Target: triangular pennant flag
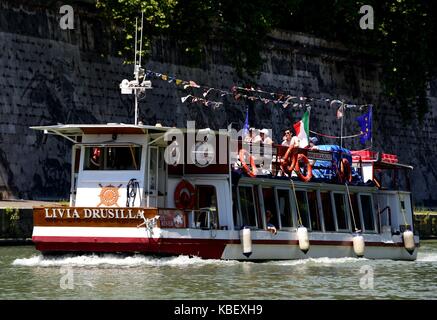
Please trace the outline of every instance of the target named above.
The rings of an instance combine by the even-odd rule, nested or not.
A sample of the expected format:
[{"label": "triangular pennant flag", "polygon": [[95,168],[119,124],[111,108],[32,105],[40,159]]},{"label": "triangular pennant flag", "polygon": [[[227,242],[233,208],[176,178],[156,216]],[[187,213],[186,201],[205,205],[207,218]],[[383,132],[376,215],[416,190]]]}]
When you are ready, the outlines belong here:
[{"label": "triangular pennant flag", "polygon": [[193,81],[190,80],[189,82],[189,86],[192,87],[199,88],[200,86]]},{"label": "triangular pennant flag", "polygon": [[189,97],[191,97],[191,95],[187,95],[187,96],[181,98],[182,103],[186,103],[185,102]]}]

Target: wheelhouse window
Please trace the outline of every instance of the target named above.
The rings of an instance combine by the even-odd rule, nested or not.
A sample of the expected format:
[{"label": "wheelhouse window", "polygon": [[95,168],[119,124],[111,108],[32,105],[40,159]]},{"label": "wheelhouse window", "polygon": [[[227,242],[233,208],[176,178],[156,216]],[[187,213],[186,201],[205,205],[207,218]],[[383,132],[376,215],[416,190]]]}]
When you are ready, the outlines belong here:
[{"label": "wheelhouse window", "polygon": [[94,147],[85,147],[84,170],[140,170],[141,160],[141,152],[142,148],[139,146],[116,146]]},{"label": "wheelhouse window", "polygon": [[298,207],[299,209],[298,216],[299,218],[299,213],[300,214],[302,225],[309,229],[310,229],[309,209],[308,206],[307,195],[306,191],[296,191],[296,195]]},{"label": "wheelhouse window", "polygon": [[375,225],[374,214],[371,195],[361,195],[359,196],[361,205],[364,228],[364,232],[365,231],[375,232]]},{"label": "wheelhouse window", "polygon": [[277,189],[278,204],[278,208],[280,216],[281,226],[283,228],[290,228],[294,226],[293,222],[291,209],[290,205],[289,190],[283,189]]},{"label": "wheelhouse window", "polygon": [[324,221],[325,231],[335,231],[335,224],[333,214],[331,199],[330,194],[327,192],[321,192],[321,197]]},{"label": "wheelhouse window", "polygon": [[320,215],[318,205],[317,195],[316,191],[308,191],[307,194],[309,209],[311,225],[311,230],[314,231],[322,231],[322,228],[320,219]]},{"label": "wheelhouse window", "polygon": [[333,195],[335,207],[337,222],[337,230],[340,231],[345,231],[345,230],[349,231],[349,223],[347,217],[347,212],[345,194],[341,193],[334,192]]},{"label": "wheelhouse window", "polygon": [[258,227],[257,216],[256,208],[254,199],[253,186],[239,186],[238,189],[239,193],[239,197],[241,218],[241,226]]}]

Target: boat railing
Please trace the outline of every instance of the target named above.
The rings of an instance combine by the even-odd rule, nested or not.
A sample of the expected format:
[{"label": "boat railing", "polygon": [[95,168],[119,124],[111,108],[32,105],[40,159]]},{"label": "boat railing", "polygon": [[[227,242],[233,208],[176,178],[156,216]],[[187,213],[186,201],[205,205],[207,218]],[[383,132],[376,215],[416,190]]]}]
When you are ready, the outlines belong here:
[{"label": "boat railing", "polygon": [[[254,159],[255,164],[258,168],[262,168],[270,171],[273,176],[278,176],[281,171],[280,165],[289,147],[287,146],[276,144],[266,144],[246,142],[240,141],[234,141],[238,146],[238,152],[232,155],[233,164],[239,160],[240,160],[239,155],[241,150],[245,149]],[[338,168],[335,158],[343,158],[344,151],[334,151],[320,150],[316,148],[296,148],[296,153],[305,155],[309,160],[313,161],[313,169],[329,169],[333,172],[327,174],[334,175]],[[330,163],[330,167],[317,165],[317,161],[324,161],[324,165],[328,162]]]}]

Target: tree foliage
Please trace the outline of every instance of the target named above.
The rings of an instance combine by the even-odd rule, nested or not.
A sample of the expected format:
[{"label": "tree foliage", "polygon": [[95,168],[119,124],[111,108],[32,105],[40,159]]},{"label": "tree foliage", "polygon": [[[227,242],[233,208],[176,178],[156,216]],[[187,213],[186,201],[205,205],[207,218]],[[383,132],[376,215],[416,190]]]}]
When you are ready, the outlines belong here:
[{"label": "tree foliage", "polygon": [[[329,40],[340,41],[351,49],[351,53],[361,52],[376,56],[381,63],[384,92],[391,102],[396,104],[404,117],[416,113],[421,120],[428,109],[427,86],[437,73],[436,45],[437,41],[437,1],[429,0],[291,0],[276,1],[246,0],[239,1],[230,0],[98,0],[98,6],[111,20],[115,28],[124,28],[128,36],[126,40],[130,40],[119,54],[125,55],[127,50],[132,53],[135,18],[142,9],[145,13],[145,33],[148,47],[153,36],[163,35],[173,39],[184,49],[179,54],[190,56],[190,61],[200,61],[208,44],[214,43],[222,46],[225,56],[234,66],[240,75],[256,76],[262,64],[260,52],[265,49],[267,34],[276,28],[307,33]],[[371,5],[374,10],[374,30],[361,30],[359,22],[363,15],[359,12],[361,5]]]}]

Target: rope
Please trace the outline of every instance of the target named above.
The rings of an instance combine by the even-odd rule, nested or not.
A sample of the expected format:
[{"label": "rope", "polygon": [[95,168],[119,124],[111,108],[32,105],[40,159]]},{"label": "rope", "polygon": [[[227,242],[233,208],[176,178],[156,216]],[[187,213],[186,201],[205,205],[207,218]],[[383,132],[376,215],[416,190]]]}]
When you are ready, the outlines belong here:
[{"label": "rope", "polygon": [[353,208],[350,194],[347,182],[345,184],[348,196],[350,209],[351,209],[353,223],[354,225],[355,232],[358,232],[359,230],[356,226],[356,222],[355,220]]},{"label": "rope", "polygon": [[[405,213],[405,209],[402,209],[402,207],[400,208],[403,215],[404,221],[405,226],[409,226],[409,223],[408,225]],[[399,203],[401,207],[402,200],[401,202],[401,197],[399,192],[397,192],[400,203]]]},{"label": "rope", "polygon": [[357,137],[362,135],[362,133],[357,134],[348,136],[332,136],[320,133],[310,130],[308,131],[310,132],[317,135],[329,138],[335,139],[348,138],[352,138]]},{"label": "rope", "polygon": [[126,207],[134,206],[135,201],[136,197],[137,191],[140,188],[139,183],[136,179],[130,179],[127,185],[126,190],[127,190]]},{"label": "rope", "polygon": [[297,197],[294,184],[293,180],[290,177],[290,180],[292,184],[293,191],[296,205],[298,216],[298,222],[300,226],[304,226],[303,225],[300,213]]}]

